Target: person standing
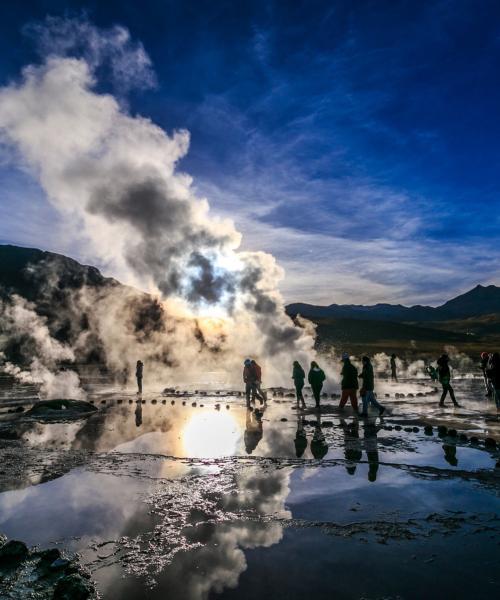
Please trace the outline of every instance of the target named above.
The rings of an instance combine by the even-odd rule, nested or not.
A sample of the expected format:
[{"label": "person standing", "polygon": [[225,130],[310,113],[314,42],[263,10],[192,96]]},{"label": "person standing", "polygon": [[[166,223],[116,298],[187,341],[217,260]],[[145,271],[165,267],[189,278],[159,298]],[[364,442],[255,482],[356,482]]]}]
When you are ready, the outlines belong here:
[{"label": "person standing", "polygon": [[267,397],[266,393],[262,389],[262,370],[260,366],[256,361],[252,359],[251,362],[252,368],[254,369],[255,377],[254,400],[256,395],[259,399],[261,404],[267,401]]},{"label": "person standing", "polygon": [[326,377],[324,372],[318,365],[315,361],[312,361],[308,375],[308,381],[311,386],[317,409],[321,408],[320,407],[320,396],[324,381]]},{"label": "person standing", "polygon": [[493,394],[496,404],[497,410],[500,410],[500,354],[496,352],[492,354],[492,355],[489,361],[487,372],[488,377],[491,383],[493,390]]},{"label": "person standing", "polygon": [[342,356],[343,367],[341,371],[341,385],[342,393],[339,408],[343,409],[348,399],[350,399],[353,409],[357,412],[358,408],[357,395],[357,389],[359,388],[358,381],[358,374],[357,370],[351,362],[348,354],[344,352]]},{"label": "person standing", "polygon": [[368,415],[368,407],[371,403],[379,412],[380,417],[384,413],[385,409],[375,398],[374,387],[374,373],[372,364],[368,356],[363,356],[362,358],[363,368],[360,377],[363,381],[362,389],[360,393],[363,405],[363,410],[360,416],[367,417]]},{"label": "person standing", "polygon": [[248,408],[250,405],[250,397],[254,402],[256,397],[260,399],[262,404],[264,398],[260,393],[257,387],[258,377],[258,372],[255,367],[251,359],[247,358],[244,362],[243,379],[245,384],[246,402]]},{"label": "person standing", "polygon": [[296,390],[297,406],[301,402],[302,408],[306,407],[302,391],[304,386],[305,378],[305,373],[303,369],[298,361],[294,361],[293,365],[293,369],[292,378],[294,380],[295,392]]},{"label": "person standing", "polygon": [[397,365],[396,361],[397,357],[395,353],[394,352],[391,356],[390,362],[391,372],[391,380],[397,382],[398,382],[397,371]]},{"label": "person standing", "polygon": [[451,385],[451,373],[449,365],[449,358],[447,354],[443,354],[437,361],[438,378],[442,386],[442,393],[439,405],[444,407],[444,401],[448,392],[453,403],[457,408],[459,405],[456,400],[453,389]]},{"label": "person standing", "polygon": [[143,363],[141,360],[137,360],[136,365],[136,377],[138,389],[138,395],[142,394],[143,369]]}]

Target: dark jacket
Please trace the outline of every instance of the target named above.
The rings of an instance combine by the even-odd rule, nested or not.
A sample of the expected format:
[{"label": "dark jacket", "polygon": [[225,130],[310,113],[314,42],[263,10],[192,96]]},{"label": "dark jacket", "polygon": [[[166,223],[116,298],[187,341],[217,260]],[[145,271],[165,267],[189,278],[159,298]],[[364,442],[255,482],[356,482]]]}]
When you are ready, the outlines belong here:
[{"label": "dark jacket", "polygon": [[244,366],[243,375],[243,379],[245,383],[255,383],[258,381],[257,377],[257,373],[255,369],[253,364],[249,364],[251,365],[246,365]]},{"label": "dark jacket", "polygon": [[438,373],[439,381],[444,384],[449,384],[451,377],[451,372],[449,366],[447,362],[438,360],[438,365],[437,369]]},{"label": "dark jacket", "polygon": [[143,376],[143,363],[138,363],[136,366],[136,378],[142,378]]},{"label": "dark jacket", "polygon": [[493,386],[496,390],[500,389],[500,359],[493,357],[490,361],[487,367],[486,372],[487,377],[491,380]]},{"label": "dark jacket", "polygon": [[358,389],[359,386],[358,381],[358,374],[357,369],[352,364],[349,360],[345,360],[341,373],[342,376],[341,387],[342,390],[347,389]]},{"label": "dark jacket", "polygon": [[292,379],[294,379],[295,384],[304,384],[305,377],[305,373],[303,369],[300,365],[294,365],[293,370]]},{"label": "dark jacket", "polygon": [[308,380],[309,384],[313,387],[321,387],[326,377],[324,371],[320,368],[316,369],[309,369]]},{"label": "dark jacket", "polygon": [[373,366],[369,363],[364,363],[363,366],[362,372],[359,377],[363,379],[363,383],[362,387],[367,391],[374,391],[374,377]]}]

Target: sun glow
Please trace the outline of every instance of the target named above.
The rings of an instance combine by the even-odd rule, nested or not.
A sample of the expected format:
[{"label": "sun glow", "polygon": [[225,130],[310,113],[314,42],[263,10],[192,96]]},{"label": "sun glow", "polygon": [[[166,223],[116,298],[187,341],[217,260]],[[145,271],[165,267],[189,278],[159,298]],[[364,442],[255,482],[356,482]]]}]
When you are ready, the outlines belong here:
[{"label": "sun glow", "polygon": [[203,458],[228,456],[234,454],[238,442],[241,436],[237,422],[230,414],[215,412],[205,412],[194,415],[188,422],[183,430],[182,437],[184,448],[186,455],[190,457]]}]

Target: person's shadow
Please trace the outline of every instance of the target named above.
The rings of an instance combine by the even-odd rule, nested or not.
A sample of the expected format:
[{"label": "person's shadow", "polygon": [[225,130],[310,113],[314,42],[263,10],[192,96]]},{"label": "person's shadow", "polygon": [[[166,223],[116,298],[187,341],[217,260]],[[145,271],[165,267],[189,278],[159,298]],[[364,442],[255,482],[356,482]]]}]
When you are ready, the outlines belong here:
[{"label": "person's shadow", "polygon": [[312,440],[310,446],[312,455],[316,459],[321,459],[327,454],[328,450],[328,446],[321,428],[321,416],[318,411],[318,416]]},{"label": "person's shadow", "polygon": [[294,441],[296,454],[297,458],[302,457],[307,447],[307,438],[306,434],[304,430],[304,422],[303,415],[297,414],[297,429],[295,439]]},{"label": "person's shadow", "polygon": [[355,474],[357,465],[362,457],[361,442],[359,438],[359,423],[357,419],[353,419],[353,422],[347,423],[344,419],[340,419],[340,423],[344,434],[344,454],[346,461],[345,467],[348,474],[353,475]]},{"label": "person's shadow", "polygon": [[371,483],[376,481],[379,467],[378,438],[377,435],[381,427],[377,427],[375,423],[367,421],[366,420],[364,430],[364,443],[369,467],[368,474],[368,479]]},{"label": "person's shadow", "polygon": [[244,441],[246,453],[250,455],[255,449],[263,436],[263,429],[262,418],[264,411],[263,409],[257,409],[247,408],[246,415],[246,425],[244,435]]}]

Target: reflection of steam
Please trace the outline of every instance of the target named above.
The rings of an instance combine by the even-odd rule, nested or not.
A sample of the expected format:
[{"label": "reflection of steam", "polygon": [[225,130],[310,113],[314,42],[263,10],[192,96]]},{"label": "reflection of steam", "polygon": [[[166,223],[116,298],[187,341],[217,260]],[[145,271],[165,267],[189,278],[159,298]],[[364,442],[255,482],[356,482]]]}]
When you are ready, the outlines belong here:
[{"label": "reflection of steam", "polygon": [[[92,256],[129,282],[159,293],[163,297],[162,309],[175,316],[207,315],[223,319],[222,331],[215,332],[222,360],[239,365],[242,355],[249,354],[265,359],[273,356],[281,364],[291,356],[306,362],[311,356],[313,339],[305,329],[294,326],[285,314],[282,300],[275,283],[283,275],[272,256],[259,252],[237,252],[241,237],[231,222],[218,220],[210,216],[208,202],[195,196],[189,176],[176,170],[177,163],[188,151],[189,134],[185,131],[176,132],[171,136],[145,118],[129,116],[114,97],[95,92],[96,74],[100,65],[110,59],[115,78],[126,74],[127,84],[143,82],[149,60],[141,47],[132,46],[126,30],[99,31],[87,22],[52,19],[32,30],[43,39],[42,49],[50,47],[51,54],[41,65],[25,68],[21,83],[0,90],[0,124],[6,142],[21,153],[25,165],[37,176],[50,201],[66,220],[69,229],[89,246]],[[174,364],[186,371],[195,370],[218,359],[212,352],[192,359],[200,350],[200,336],[210,346],[213,334],[201,318],[189,326],[176,326],[176,321],[161,317],[156,333],[169,334],[168,342],[142,338],[122,318],[123,299],[114,292],[105,294],[106,316],[92,315],[92,327],[104,342],[107,361],[126,369],[140,356],[170,368]],[[68,56],[90,38],[93,47],[78,58]],[[164,361],[166,346],[176,349],[174,360]],[[278,373],[273,373],[275,383],[281,380]],[[80,297],[78,301],[94,302]],[[118,56],[120,68],[115,68]]]}]

